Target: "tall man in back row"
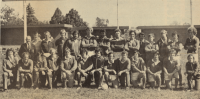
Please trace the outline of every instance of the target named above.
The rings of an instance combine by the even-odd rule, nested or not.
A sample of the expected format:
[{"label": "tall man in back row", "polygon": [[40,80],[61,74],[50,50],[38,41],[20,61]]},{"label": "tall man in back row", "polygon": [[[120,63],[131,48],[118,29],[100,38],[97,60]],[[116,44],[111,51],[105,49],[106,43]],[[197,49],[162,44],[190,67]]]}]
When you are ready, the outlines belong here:
[{"label": "tall man in back row", "polygon": [[126,47],[125,47],[127,51],[128,49],[128,57],[131,58],[133,56],[134,52],[139,50],[140,48],[140,44],[138,40],[136,40],[135,36],[136,38],[136,32],[134,30],[130,30],[129,32],[130,40],[126,43]]},{"label": "tall man in back row", "polygon": [[120,29],[116,29],[115,32],[115,36],[111,41],[111,49],[113,50],[115,58],[116,59],[121,57],[121,53],[125,48],[125,43],[126,45],[125,39],[121,37],[121,30]]},{"label": "tall man in back row", "polygon": [[98,45],[101,49],[104,57],[105,56],[106,57],[107,56],[110,49],[110,41],[106,36],[106,30],[100,30],[99,40],[98,38],[97,41]]},{"label": "tall man in back row", "polygon": [[55,46],[57,46],[58,57],[59,56],[61,58],[63,58],[63,55],[64,51],[63,53],[64,45],[65,41],[68,39],[66,35],[67,35],[67,31],[66,33],[65,29],[61,29],[60,31],[60,35],[61,37],[57,40],[55,42]]},{"label": "tall man in back row", "polygon": [[95,54],[95,48],[97,47],[97,43],[96,38],[93,34],[92,36],[93,28],[91,27],[87,27],[86,30],[87,33],[85,37],[83,38],[81,43],[83,48],[86,48],[88,51],[88,55],[91,56]]},{"label": "tall man in back row", "polygon": [[42,43],[41,41],[41,46],[42,52],[43,54],[46,58],[50,56],[50,49],[55,47],[55,45],[53,41],[53,39],[49,31],[46,31],[45,33],[44,31],[45,39],[43,39]]},{"label": "tall man in back row", "polygon": [[[72,33],[73,37],[69,39],[64,43],[64,48],[63,46],[64,50],[67,46],[70,50],[71,52],[71,54],[73,57],[74,55],[77,61],[79,57],[80,59],[81,54],[80,56],[81,44],[81,39],[79,39],[79,31],[75,30],[77,31],[73,31]],[[65,51],[64,52],[65,54]]]},{"label": "tall man in back row", "polygon": [[147,44],[148,46],[149,42],[145,39],[145,35],[142,31],[139,35],[140,41],[139,39],[140,44],[139,53],[140,53],[140,57],[144,59],[142,60],[146,61],[144,62],[147,63],[146,58],[146,53],[145,48]]}]

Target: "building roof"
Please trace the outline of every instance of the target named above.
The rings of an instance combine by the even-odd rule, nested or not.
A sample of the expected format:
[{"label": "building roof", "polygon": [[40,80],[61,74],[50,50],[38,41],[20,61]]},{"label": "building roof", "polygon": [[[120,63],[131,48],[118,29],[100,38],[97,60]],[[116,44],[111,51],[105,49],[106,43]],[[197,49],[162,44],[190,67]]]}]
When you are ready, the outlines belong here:
[{"label": "building roof", "polygon": [[[26,27],[60,27],[67,28],[71,28],[74,26],[67,24],[47,24],[43,25],[29,25]],[[25,26],[21,25],[3,25],[5,26],[1,26],[1,28],[22,28]]]},{"label": "building roof", "polygon": [[[117,26],[110,26],[106,27],[93,27],[94,30],[107,29],[117,29]],[[72,30],[85,30],[87,28],[85,27],[76,27],[72,28]],[[129,26],[119,26],[119,29],[129,29]]]},{"label": "building roof", "polygon": [[[137,29],[161,29],[166,28],[164,29],[169,28],[187,28],[191,26],[189,25],[173,25],[175,26],[171,25],[164,25],[162,26],[138,26]],[[194,27],[199,28],[200,28],[200,25],[194,25]]]}]

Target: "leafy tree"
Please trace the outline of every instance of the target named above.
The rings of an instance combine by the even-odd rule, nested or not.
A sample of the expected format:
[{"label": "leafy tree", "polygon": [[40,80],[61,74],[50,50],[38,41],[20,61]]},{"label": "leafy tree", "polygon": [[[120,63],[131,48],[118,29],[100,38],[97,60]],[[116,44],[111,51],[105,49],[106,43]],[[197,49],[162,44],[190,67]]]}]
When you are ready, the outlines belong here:
[{"label": "leafy tree", "polygon": [[72,9],[68,12],[70,13],[67,13],[62,23],[66,24],[70,24],[74,27],[79,27],[88,26],[88,23],[84,21],[83,20],[78,13],[79,12],[73,9]]},{"label": "leafy tree", "polygon": [[38,24],[38,20],[35,16],[35,14],[34,16],[35,12],[33,8],[31,7],[30,3],[29,3],[26,9],[27,13],[27,24],[30,25],[37,25]]},{"label": "leafy tree", "polygon": [[[1,25],[23,25],[24,23],[23,17],[21,18],[20,19],[19,14],[15,14],[14,11],[16,11],[12,8],[6,5],[5,6],[1,8],[1,13],[0,18],[1,18],[0,22],[1,20]],[[49,24],[49,21],[38,21],[37,18],[32,14],[34,14],[34,10],[33,9],[30,5],[30,3],[27,7],[27,21],[28,25],[36,25]]]},{"label": "leafy tree", "polygon": [[66,16],[63,16],[61,10],[58,8],[56,9],[54,14],[51,18],[50,24],[69,24],[73,26],[74,27],[88,26],[88,23],[83,21],[83,20],[78,13],[79,12],[73,9],[70,10],[69,13],[66,14]]},{"label": "leafy tree", "polygon": [[63,21],[65,18],[62,14],[61,10],[58,8],[56,9],[54,14],[51,18],[50,24],[63,24]]},{"label": "leafy tree", "polygon": [[24,22],[21,18],[17,17],[14,17],[10,18],[10,20],[5,24],[8,25],[24,25]]},{"label": "leafy tree", "polygon": [[1,21],[1,25],[23,25],[23,21],[20,17],[19,19],[19,14],[15,14],[14,11],[16,11],[12,8],[6,5],[5,6],[1,8],[1,16],[0,14]]},{"label": "leafy tree", "polygon": [[97,16],[95,25],[98,27],[107,27],[109,23],[109,20],[107,19],[103,19],[102,17],[102,19],[98,17]]}]

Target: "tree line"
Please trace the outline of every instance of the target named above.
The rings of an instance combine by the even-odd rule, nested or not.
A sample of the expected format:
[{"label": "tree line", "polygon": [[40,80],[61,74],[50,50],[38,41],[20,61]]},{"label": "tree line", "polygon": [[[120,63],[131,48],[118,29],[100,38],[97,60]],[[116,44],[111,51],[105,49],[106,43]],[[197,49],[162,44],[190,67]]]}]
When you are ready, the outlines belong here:
[{"label": "tree line", "polygon": [[[35,15],[35,11],[33,7],[32,7],[30,3],[29,3],[26,8],[27,16],[27,25],[34,25],[51,24],[69,24],[73,26],[74,27],[81,27],[88,26],[88,23],[81,18],[81,17],[78,12],[78,11],[72,8],[66,15],[63,15],[60,9],[58,8],[57,7],[50,21],[39,21]],[[23,25],[24,23],[24,17],[20,17],[18,13],[16,15],[15,10],[15,9],[10,7],[6,5],[1,8],[0,22],[1,20],[1,26],[8,25]],[[95,26],[102,27],[104,27],[108,25],[109,21],[108,19],[105,19],[97,17],[96,20]]]}]

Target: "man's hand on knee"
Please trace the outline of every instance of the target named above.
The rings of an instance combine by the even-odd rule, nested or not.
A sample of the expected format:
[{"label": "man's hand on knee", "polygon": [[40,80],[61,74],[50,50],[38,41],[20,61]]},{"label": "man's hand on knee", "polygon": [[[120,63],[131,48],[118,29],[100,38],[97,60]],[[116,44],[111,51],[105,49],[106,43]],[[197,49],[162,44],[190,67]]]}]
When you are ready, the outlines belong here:
[{"label": "man's hand on knee", "polygon": [[46,70],[49,72],[53,72],[53,70],[51,69]]},{"label": "man's hand on knee", "polygon": [[36,68],[34,68],[34,72],[38,72],[38,69]]},{"label": "man's hand on knee", "polygon": [[64,72],[69,75],[71,75],[71,71],[67,70]]},{"label": "man's hand on knee", "polygon": [[116,71],[114,70],[113,71],[113,72],[116,76]]},{"label": "man's hand on knee", "polygon": [[94,74],[95,70],[93,70],[89,73],[92,75]]},{"label": "man's hand on knee", "polygon": [[146,74],[146,72],[144,71],[142,71],[139,73]]},{"label": "man's hand on knee", "polygon": [[101,74],[102,74],[102,71],[100,70],[97,71]]},{"label": "man's hand on knee", "polygon": [[120,71],[118,74],[118,76],[121,76],[122,72]]},{"label": "man's hand on knee", "polygon": [[87,73],[83,73],[83,74],[86,78],[88,74]]},{"label": "man's hand on knee", "polygon": [[12,72],[8,72],[10,77],[13,77],[13,73]]},{"label": "man's hand on knee", "polygon": [[106,74],[104,75],[109,76],[109,73],[107,72],[104,73]]},{"label": "man's hand on knee", "polygon": [[43,76],[44,75],[46,74],[45,71],[41,71]]}]

